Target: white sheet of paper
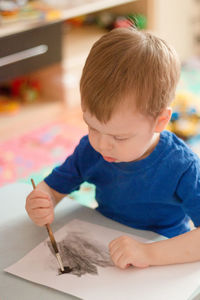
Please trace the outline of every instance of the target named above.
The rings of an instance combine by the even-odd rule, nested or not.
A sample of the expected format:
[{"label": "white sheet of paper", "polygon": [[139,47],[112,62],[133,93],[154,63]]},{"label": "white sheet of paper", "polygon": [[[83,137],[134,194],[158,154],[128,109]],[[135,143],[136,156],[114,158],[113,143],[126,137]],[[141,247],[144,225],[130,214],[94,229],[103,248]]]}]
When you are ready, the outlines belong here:
[{"label": "white sheet of paper", "polygon": [[[156,267],[151,267],[144,269],[134,268],[132,267],[125,270],[121,270],[116,267],[110,265],[108,250],[108,245],[110,241],[124,234],[125,233],[78,220],[73,220],[64,226],[55,233],[56,240],[61,251],[61,255],[65,265],[70,263],[74,268],[76,275],[71,273],[59,275],[57,262],[48,245],[47,239],[40,244],[19,261],[5,270],[5,271],[36,283],[41,284],[78,297],[88,300],[101,300],[103,299],[116,300],[140,299],[145,300],[167,300],[171,299],[182,300],[187,300],[192,293],[200,284],[200,262],[195,263]],[[139,241],[149,242],[146,240],[135,236],[131,236]],[[87,273],[87,269],[91,271],[98,274],[93,274]],[[105,266],[97,266],[96,263],[101,265]],[[84,273],[80,276],[76,276],[81,273]]]}]

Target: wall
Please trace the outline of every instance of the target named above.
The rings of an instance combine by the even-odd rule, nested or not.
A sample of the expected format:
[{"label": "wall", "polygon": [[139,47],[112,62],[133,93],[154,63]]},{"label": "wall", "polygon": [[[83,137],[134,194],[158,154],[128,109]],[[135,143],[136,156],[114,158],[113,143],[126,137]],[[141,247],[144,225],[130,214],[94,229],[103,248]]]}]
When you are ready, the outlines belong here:
[{"label": "wall", "polygon": [[154,0],[154,22],[153,27],[156,33],[167,41],[174,46],[178,53],[182,61],[186,60],[189,57],[194,53],[193,46],[193,41],[192,18],[192,9],[194,4],[192,0]]}]

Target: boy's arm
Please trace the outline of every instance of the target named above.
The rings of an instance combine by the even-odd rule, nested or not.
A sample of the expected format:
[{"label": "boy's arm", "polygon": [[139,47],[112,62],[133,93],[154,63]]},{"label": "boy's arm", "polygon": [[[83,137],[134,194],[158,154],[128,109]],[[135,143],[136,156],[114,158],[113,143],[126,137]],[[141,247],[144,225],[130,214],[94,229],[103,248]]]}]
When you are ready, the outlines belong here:
[{"label": "boy's arm", "polygon": [[150,243],[145,243],[139,242],[135,240],[128,236],[122,236],[112,241],[109,245],[110,254],[113,261],[115,265],[123,269],[124,269],[131,265],[138,267],[143,267],[174,264],[191,262],[200,261],[200,227],[191,231],[173,238],[156,242]]},{"label": "boy's arm", "polygon": [[192,262],[200,260],[200,228],[197,228],[191,231],[169,239],[156,242],[146,245],[148,254],[150,259],[150,265],[163,265],[181,263]]},{"label": "boy's arm", "polygon": [[36,190],[39,190],[44,192],[50,195],[51,198],[53,202],[55,208],[55,206],[68,194],[63,194],[58,192],[45,183],[45,181],[41,181],[36,187]]},{"label": "boy's arm", "polygon": [[127,236],[122,236],[114,240],[109,244],[109,248],[112,260],[119,267],[123,269],[131,264],[138,267],[146,267],[152,265],[164,265],[200,261],[200,183],[200,161],[197,156],[194,161],[182,175],[180,179],[176,190],[176,194],[186,215],[190,217],[196,227],[197,228],[191,231],[169,239],[148,244],[139,242]]},{"label": "boy's arm", "polygon": [[196,227],[196,229],[186,233],[167,240],[156,242],[149,245],[149,250],[151,254],[151,259],[154,265],[161,264],[171,264],[178,263],[191,262],[200,260],[200,218],[200,161],[197,156],[193,156],[193,160],[187,169],[182,175],[180,179],[176,189],[176,193],[182,205],[183,210],[191,219]]},{"label": "boy's arm", "polygon": [[27,196],[26,201],[26,209],[29,216],[36,225],[42,226],[45,224],[51,224],[54,219],[54,208],[56,205],[64,196],[77,189],[83,181],[82,175],[80,170],[82,166],[80,166],[84,152],[88,153],[87,149],[89,142],[87,136],[86,136],[81,139],[79,145],[75,149],[73,153],[67,158],[63,164],[53,169],[52,173],[47,176],[44,181],[40,182],[32,192]]}]

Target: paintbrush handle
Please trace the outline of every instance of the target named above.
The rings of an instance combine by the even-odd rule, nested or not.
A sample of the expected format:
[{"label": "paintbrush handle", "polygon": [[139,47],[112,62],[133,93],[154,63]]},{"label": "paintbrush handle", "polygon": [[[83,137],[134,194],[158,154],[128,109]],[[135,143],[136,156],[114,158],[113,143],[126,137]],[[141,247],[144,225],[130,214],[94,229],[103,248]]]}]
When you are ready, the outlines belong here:
[{"label": "paintbrush handle", "polygon": [[49,224],[47,224],[45,225],[50,239],[55,252],[58,253],[59,252],[58,249],[57,244],[54,237],[53,233]]},{"label": "paintbrush handle", "polygon": [[31,182],[34,190],[36,187],[34,180],[31,178]]},{"label": "paintbrush handle", "polygon": [[[53,247],[56,253],[58,253],[58,249],[57,246],[53,233],[49,224],[47,224],[45,225],[49,236]],[[34,190],[36,187],[34,180],[31,178],[31,182]]]},{"label": "paintbrush handle", "polygon": [[[58,249],[53,233],[49,224],[46,224],[45,226],[47,230],[51,243],[56,255],[56,257],[58,261],[58,263],[61,269],[61,271],[64,271],[63,263],[62,262]],[[36,187],[34,180],[31,177],[31,182],[34,190]]]},{"label": "paintbrush handle", "polygon": [[[57,253],[59,252],[57,246],[53,233],[49,224],[47,224],[45,225],[50,239],[55,252]],[[34,180],[31,178],[31,182],[34,190],[36,187]]]}]

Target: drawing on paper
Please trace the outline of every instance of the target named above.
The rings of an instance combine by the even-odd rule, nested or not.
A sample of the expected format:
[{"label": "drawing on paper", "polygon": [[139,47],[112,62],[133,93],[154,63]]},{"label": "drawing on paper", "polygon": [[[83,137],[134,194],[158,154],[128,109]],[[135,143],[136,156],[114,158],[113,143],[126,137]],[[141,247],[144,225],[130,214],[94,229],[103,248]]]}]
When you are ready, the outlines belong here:
[{"label": "drawing on paper", "polygon": [[[97,242],[88,237],[84,233],[80,232],[69,232],[64,239],[57,243],[62,260],[65,267],[69,267],[71,270],[71,272],[65,272],[75,275],[79,277],[85,274],[99,275],[98,274],[97,266],[106,267],[113,266],[108,250],[105,246],[103,246]],[[52,254],[55,255],[52,246],[50,242],[47,242],[48,246],[50,249]],[[59,269],[59,275],[63,274]]]},{"label": "drawing on paper", "polygon": [[[199,286],[200,268],[200,262],[166,266],[152,267],[143,269],[137,268],[129,268],[125,270],[121,270],[114,266],[106,267],[111,264],[108,252],[108,244],[114,239],[124,234],[124,231],[118,231],[105,227],[74,219],[55,232],[55,237],[58,244],[65,266],[68,265],[74,269],[73,273],[64,274],[61,276],[58,275],[58,266],[57,261],[48,244],[49,238],[42,242],[28,253],[21,259],[11,266],[5,269],[5,271],[25,279],[57,290],[78,297],[79,299],[96,300],[100,300],[104,299],[115,300],[139,299],[146,300],[166,300],[170,299],[183,300],[187,300],[190,296]],[[134,239],[145,243],[154,241],[142,238],[135,235],[129,235]],[[155,240],[158,241],[158,236],[155,236]],[[167,285],[167,293],[163,293],[166,289]],[[97,215],[97,219],[101,217]]]}]

